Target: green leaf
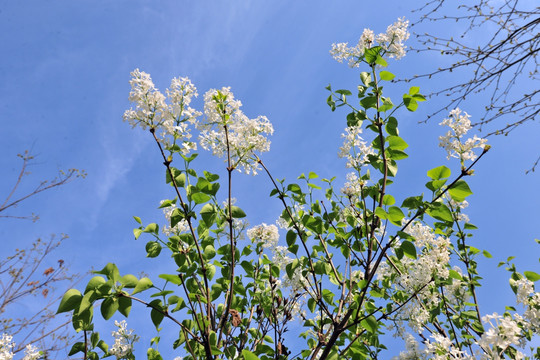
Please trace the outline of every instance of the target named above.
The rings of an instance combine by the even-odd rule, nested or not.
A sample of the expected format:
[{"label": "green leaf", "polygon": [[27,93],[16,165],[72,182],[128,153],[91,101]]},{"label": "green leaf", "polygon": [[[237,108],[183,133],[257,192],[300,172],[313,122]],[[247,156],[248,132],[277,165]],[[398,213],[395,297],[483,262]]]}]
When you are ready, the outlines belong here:
[{"label": "green leaf", "polygon": [[216,255],[216,251],[213,245],[209,244],[204,249],[204,255],[206,259],[211,259]]},{"label": "green leaf", "polygon": [[408,146],[408,145],[401,137],[397,136],[388,136],[385,140],[389,143],[388,147],[393,150],[405,150]]},{"label": "green leaf", "polygon": [[296,242],[297,235],[295,231],[289,229],[286,235],[286,241],[288,246],[291,246],[295,244]]},{"label": "green leaf", "polygon": [[102,302],[101,307],[101,313],[103,317],[105,320],[109,320],[119,308],[119,304],[116,298],[114,297],[108,297]]},{"label": "green leaf", "polygon": [[136,221],[140,224],[142,224],[142,222],[140,218],[141,217],[134,216],[133,217],[135,220]]},{"label": "green leaf", "polygon": [[136,240],[138,239],[143,232],[143,230],[138,228],[134,228],[136,229],[133,229],[133,233]]},{"label": "green leaf", "polygon": [[147,243],[145,248],[146,248],[147,255],[145,256],[152,258],[158,257],[162,249],[162,246],[156,241],[151,241]]},{"label": "green leaf", "polygon": [[395,199],[392,195],[386,194],[383,198],[383,205],[393,205],[395,203]]},{"label": "green leaf", "polygon": [[259,360],[259,357],[250,351],[245,349],[243,349],[242,352],[242,356],[243,356],[245,360]]},{"label": "green leaf", "polygon": [[404,240],[401,245],[400,247],[404,254],[408,257],[412,259],[416,259],[417,258],[417,254],[415,245],[411,242],[410,241]]},{"label": "green leaf", "polygon": [[378,323],[376,319],[373,315],[370,315],[370,316],[361,321],[361,326],[367,330],[367,331],[372,333],[376,333],[378,328]]},{"label": "green leaf", "polygon": [[68,356],[71,356],[79,352],[84,352],[86,349],[86,347],[84,343],[82,342],[76,342],[71,348],[68,354]]},{"label": "green leaf", "polygon": [[451,171],[448,167],[444,166],[439,166],[428,171],[427,173],[428,177],[429,177],[434,180],[445,179],[451,176]]},{"label": "green leaf", "polygon": [[404,214],[400,208],[395,206],[391,206],[388,211],[388,218],[393,225],[401,226],[402,219],[404,218]]},{"label": "green leaf", "polygon": [[176,199],[172,199],[174,200],[165,200],[161,203],[159,207],[158,207],[159,209],[162,208],[168,207],[176,203]]},{"label": "green leaf", "polygon": [[134,275],[130,274],[127,274],[120,278],[120,282],[124,287],[129,288],[133,288],[137,286],[138,280]]},{"label": "green leaf", "polygon": [[132,295],[146,290],[152,287],[153,285],[151,280],[145,277],[142,277],[138,282],[132,293]]},{"label": "green leaf", "polygon": [[432,217],[438,220],[444,221],[447,222],[453,222],[454,220],[451,212],[448,207],[444,204],[440,203],[433,203],[426,212]]},{"label": "green leaf", "polygon": [[467,183],[463,180],[458,180],[448,191],[450,195],[455,201],[460,202],[464,201],[466,197],[472,194],[472,192],[469,187]]},{"label": "green leaf", "polygon": [[123,297],[123,296],[118,298],[118,305],[119,303],[118,311],[123,315],[126,317],[128,317],[131,310],[132,304],[132,300],[131,298]]},{"label": "green leaf", "polygon": [[163,360],[162,356],[160,355],[159,351],[153,348],[148,348],[147,353],[147,360]]},{"label": "green leaf", "polygon": [[388,215],[384,209],[380,207],[377,207],[375,210],[375,215],[381,219],[381,220],[385,220],[388,219]]},{"label": "green leaf", "polygon": [[479,229],[478,228],[478,227],[472,224],[468,223],[467,222],[464,226],[464,229],[473,230]]},{"label": "green leaf", "polygon": [[344,96],[349,96],[353,94],[348,90],[344,89],[339,89],[341,90],[337,90],[334,92]]},{"label": "green leaf", "polygon": [[84,292],[85,294],[90,291],[96,291],[99,287],[105,283],[106,283],[105,279],[101,276],[96,276],[91,279],[90,280],[87,285]]},{"label": "green leaf", "polygon": [[377,101],[377,97],[373,96],[367,96],[360,100],[360,104],[363,108],[367,109],[372,108],[376,108]]},{"label": "green leaf", "polygon": [[108,279],[112,280],[115,282],[119,280],[120,276],[119,271],[116,265],[112,263],[108,263],[102,270],[94,272],[94,273],[99,274],[106,275]]},{"label": "green leaf", "polygon": [[175,176],[175,182],[178,187],[184,187],[186,180],[186,174],[182,172],[177,176]]},{"label": "green leaf", "polygon": [[315,299],[314,299],[310,297],[308,300],[308,306],[309,310],[313,313],[315,312],[316,306],[317,305]]},{"label": "green leaf", "polygon": [[212,198],[208,195],[203,193],[195,193],[191,195],[191,199],[197,204],[202,204],[207,202]]},{"label": "green leaf", "polygon": [[148,233],[153,233],[158,234],[159,230],[159,226],[155,223],[150,223],[152,224],[147,225],[143,232]]},{"label": "green leaf", "polygon": [[441,180],[433,180],[426,183],[426,187],[432,191],[435,192],[441,188],[447,181],[447,179],[443,179]]},{"label": "green leaf", "polygon": [[178,275],[168,274],[160,274],[159,277],[160,278],[177,285],[181,285],[181,283],[182,283],[180,278]]},{"label": "green leaf", "polygon": [[376,63],[377,58],[381,56],[379,55],[381,48],[380,46],[376,46],[365,50],[364,55],[364,57],[367,63],[371,65],[371,64]]},{"label": "green leaf", "polygon": [[368,87],[372,80],[371,78],[371,74],[367,72],[361,72],[360,74],[360,78],[363,84],[367,87]]},{"label": "green leaf", "polygon": [[388,65],[387,62],[382,56],[378,55],[377,56],[375,62],[377,64],[383,67],[386,67]]},{"label": "green leaf", "polygon": [[246,217],[246,215],[244,211],[240,208],[236,206],[233,206],[231,207],[232,211],[232,217],[235,218],[242,218]]},{"label": "green leaf", "polygon": [[390,117],[387,122],[385,126],[386,132],[390,135],[394,136],[398,136],[399,134],[398,127],[398,123],[396,118],[392,117]]},{"label": "green leaf", "polygon": [[404,94],[403,97],[403,101],[407,109],[412,112],[416,111],[418,107],[417,101],[413,98],[406,94]]},{"label": "green leaf", "polygon": [[170,222],[171,228],[173,228],[180,222],[185,218],[185,215],[181,209],[177,208],[176,210],[175,208],[171,214],[171,218]]},{"label": "green leaf", "polygon": [[83,297],[79,290],[75,289],[69,289],[63,296],[58,308],[57,313],[67,312],[78,308]]},{"label": "green leaf", "polygon": [[539,281],[540,280],[540,276],[538,273],[530,271],[524,271],[524,273],[523,273],[527,279],[533,282]]},{"label": "green leaf", "polygon": [[408,157],[408,154],[400,150],[398,150],[390,149],[389,151],[388,149],[389,158],[393,160],[400,160],[404,159]]},{"label": "green leaf", "polygon": [[150,306],[152,308],[150,316],[153,323],[157,330],[158,329],[164,317],[164,314],[160,311],[154,309],[154,307],[160,309],[162,309],[162,305],[161,300],[157,299],[150,302]]},{"label": "green leaf", "polygon": [[410,209],[415,209],[419,208],[423,205],[423,201],[422,200],[423,196],[421,195],[417,196],[413,196],[406,198],[403,202],[401,206]]},{"label": "green leaf", "polygon": [[214,205],[209,203],[210,204],[205,204],[200,211],[200,213],[204,222],[208,227],[212,225],[216,218],[217,213],[215,209]]},{"label": "green leaf", "polygon": [[389,81],[395,78],[395,75],[393,73],[386,71],[381,71],[379,75],[381,79],[382,80]]}]

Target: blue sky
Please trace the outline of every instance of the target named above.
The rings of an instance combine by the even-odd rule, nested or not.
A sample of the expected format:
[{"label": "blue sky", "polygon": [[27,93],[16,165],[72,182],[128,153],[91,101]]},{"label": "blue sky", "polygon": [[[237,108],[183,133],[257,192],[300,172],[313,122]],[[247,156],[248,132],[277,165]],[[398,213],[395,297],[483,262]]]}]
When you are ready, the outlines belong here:
[{"label": "blue sky", "polygon": [[[121,119],[128,106],[130,71],[137,68],[149,73],[160,90],[167,88],[173,76],[189,76],[202,94],[210,88],[230,86],[248,116],[266,115],[275,127],[271,151],[262,158],[277,177],[292,180],[302,172],[315,171],[323,177],[344,176],[344,164],[336,156],[346,112],[331,113],[325,102],[328,92],[323,88],[331,82],[334,88],[354,88],[358,81],[358,72],[334,61],[328,53],[332,42],[356,42],[365,26],[381,33],[400,16],[416,19],[410,11],[423,2],[383,1],[373,4],[355,1],[322,2],[260,1],[156,1],[32,1],[20,2],[2,0],[0,4],[0,103],[2,146],[0,192],[4,195],[16,178],[19,164],[16,154],[30,148],[36,158],[26,185],[54,176],[57,170],[74,167],[86,170],[88,177],[37,197],[11,214],[38,213],[42,219],[36,223],[3,219],[0,229],[2,255],[52,233],[68,233],[71,239],[58,251],[74,271],[82,273],[111,261],[118,263],[122,272],[139,273],[157,265],[144,257],[144,242],[132,240],[133,214],[148,222],[162,222],[158,201],[171,196],[163,182],[164,172],[157,149],[148,134],[134,130]],[[507,136],[488,139],[493,148],[477,167],[475,176],[468,179],[473,192],[467,213],[480,229],[474,238],[475,246],[489,250],[495,258],[481,264],[486,286],[479,291],[488,312],[503,311],[506,304],[514,304],[507,283],[507,274],[495,265],[510,255],[517,255],[523,269],[540,272],[534,238],[539,238],[538,223],[540,196],[538,174],[523,175],[538,156],[538,123],[533,123]],[[442,149],[437,148],[442,116],[426,124],[417,123],[445,102],[433,98],[414,113],[399,113],[401,135],[410,143],[409,158],[400,164],[401,185],[393,190],[415,195],[423,191],[427,169],[443,164],[457,170],[456,163],[447,161]],[[271,187],[266,177],[235,175],[235,190],[249,189],[248,193],[235,193],[240,205],[247,211],[251,225],[274,222],[280,211],[278,203],[266,197]],[[447,64],[449,60],[436,54],[409,54],[399,62],[391,61],[389,70],[403,77]],[[480,93],[461,106],[475,119],[481,116],[486,96]],[[416,30],[451,35],[459,31],[458,24],[436,25],[426,24]],[[435,84],[423,81],[417,83],[425,94],[453,78],[440,77]],[[389,94],[396,101],[407,86],[397,83]],[[203,156],[209,167],[224,169],[222,161]],[[481,41],[482,33],[467,41]],[[202,108],[200,99],[194,104]]]}]

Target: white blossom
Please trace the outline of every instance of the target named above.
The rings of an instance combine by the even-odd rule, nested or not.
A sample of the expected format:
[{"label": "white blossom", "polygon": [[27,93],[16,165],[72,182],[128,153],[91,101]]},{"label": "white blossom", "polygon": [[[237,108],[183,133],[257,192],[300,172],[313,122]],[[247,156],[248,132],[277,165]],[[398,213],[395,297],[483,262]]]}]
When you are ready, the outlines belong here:
[{"label": "white blossom", "polygon": [[176,139],[180,139],[180,149],[185,155],[196,148],[196,143],[190,141],[191,136],[189,124],[195,124],[196,118],[202,114],[189,106],[193,97],[197,97],[197,90],[188,78],[183,77],[173,78],[170,87],[166,92],[170,103],[167,104],[165,96],[156,88],[149,74],[136,69],[131,74],[132,78],[130,82],[132,88],[128,99],[135,104],[135,108],[131,108],[124,113],[124,121],[128,121],[133,127],[139,126],[143,129],[153,128],[162,143],[168,146],[178,143]]},{"label": "white blossom", "polygon": [[444,119],[440,124],[441,125],[449,126],[451,130],[444,135],[439,137],[439,146],[443,148],[447,151],[447,158],[450,159],[452,157],[460,159],[462,163],[468,160],[475,160],[478,156],[473,151],[478,148],[483,149],[488,141],[475,135],[471,138],[464,140],[463,138],[472,127],[471,124],[470,117],[466,112],[462,112],[458,107],[449,113],[449,118]]},{"label": "white blossom", "polygon": [[273,224],[269,225],[262,223],[262,224],[254,227],[247,230],[247,235],[253,242],[261,243],[263,248],[272,248],[278,245],[279,235],[277,227]]},{"label": "white blossom", "polygon": [[407,333],[405,336],[405,344],[406,350],[401,352],[398,357],[393,357],[393,360],[411,360],[426,359],[425,354],[426,356],[426,351],[419,349],[419,344],[416,340],[412,334]]},{"label": "white blossom", "polygon": [[12,351],[15,345],[16,344],[12,341],[13,337],[7,334],[3,333],[0,339],[0,360],[10,360],[12,359],[14,354]]},{"label": "white blossom", "polygon": [[255,175],[260,168],[255,153],[269,151],[270,143],[266,136],[273,134],[273,127],[265,116],[260,116],[254,119],[250,119],[240,110],[241,102],[235,99],[229,87],[225,87],[220,90],[211,89],[204,95],[205,107],[204,105],[205,121],[196,124],[201,131],[199,139],[201,145],[205,150],[209,150],[218,157],[226,156],[228,147],[231,158],[231,167]]},{"label": "white blossom", "polygon": [[388,26],[386,33],[382,33],[376,36],[376,40],[381,47],[388,53],[391,58],[400,59],[405,56],[406,52],[405,50],[406,46],[402,43],[408,39],[410,35],[407,29],[410,22],[403,17],[398,19],[395,23]]},{"label": "white blossom", "polygon": [[161,125],[166,115],[167,109],[164,96],[155,86],[149,74],[136,69],[131,73],[132,79],[130,80],[131,90],[129,100],[137,105],[135,109],[131,108],[124,113],[124,121],[128,121],[133,127],[139,126],[143,129],[150,127],[156,127]]},{"label": "white blossom", "polygon": [[343,188],[341,190],[342,193],[347,196],[353,198],[357,198],[361,196],[361,194],[362,186],[365,185],[365,181],[361,180],[359,180],[357,174],[352,172],[346,175],[347,182],[345,183]]},{"label": "white blossom", "polygon": [[41,357],[41,353],[38,349],[38,348],[31,344],[28,344],[25,348],[25,355],[22,360],[37,360]]},{"label": "white blossom", "polygon": [[406,55],[404,42],[408,39],[410,35],[407,29],[409,22],[403,18],[399,18],[394,24],[388,26],[386,33],[382,33],[375,36],[372,30],[368,29],[364,29],[363,33],[355,46],[349,47],[347,43],[333,43],[330,53],[336,61],[343,63],[347,60],[349,67],[358,67],[362,60],[366,50],[375,46],[375,42],[382,48],[384,52],[388,53],[391,58],[399,59]]},{"label": "white blossom", "polygon": [[[14,355],[13,350],[15,346],[15,342],[13,342],[13,337],[3,332],[0,338],[0,360],[12,360]],[[25,348],[23,360],[36,360],[40,359],[42,355],[38,348],[32,344],[28,344]]]},{"label": "white blossom", "polygon": [[133,329],[127,330],[127,325],[125,319],[120,322],[116,321],[114,323],[118,328],[118,330],[112,332],[112,336],[114,337],[115,341],[113,345],[109,351],[110,354],[116,356],[117,359],[121,359],[127,356],[132,353],[134,343],[138,341],[139,337],[133,333]]},{"label": "white blossom", "polygon": [[482,334],[482,336],[478,341],[478,345],[488,352],[489,358],[499,358],[499,351],[503,351],[511,345],[519,345],[520,341],[521,330],[515,320],[511,316],[507,315],[503,316],[494,313],[492,314],[483,316],[482,320],[486,325],[490,325],[490,328]]},{"label": "white blossom", "polygon": [[[187,231],[189,228],[187,221],[184,219],[180,220],[174,227],[170,227],[171,223],[171,219],[174,212],[178,210],[176,204],[172,203],[171,205],[163,208],[163,212],[167,220],[167,225],[162,227],[162,232],[167,236],[178,235]],[[162,200],[159,204],[163,204],[166,200]]]},{"label": "white blossom", "polygon": [[363,166],[367,166],[368,156],[375,154],[373,147],[365,142],[361,136],[362,130],[362,126],[354,126],[345,128],[345,133],[341,134],[344,139],[343,146],[339,150],[338,156],[347,160],[346,166],[349,168],[359,169]]},{"label": "white blossom", "polygon": [[[392,278],[392,282],[397,290],[404,290],[411,295],[416,294],[409,302],[402,307],[396,315],[397,319],[401,321],[407,321],[410,327],[416,332],[421,332],[423,327],[430,318],[429,309],[439,305],[441,298],[439,291],[432,291],[434,278],[445,279],[449,277],[450,243],[449,239],[441,236],[436,236],[431,228],[419,222],[416,222],[404,230],[414,238],[417,255],[415,259],[404,256],[400,261],[399,272],[387,262],[382,262],[377,273],[377,279]],[[393,247],[401,247],[399,239]]]},{"label": "white blossom", "polygon": [[[294,293],[298,294],[303,293],[304,288],[307,286],[307,281],[302,273],[302,267],[297,267],[291,277],[285,273],[280,283],[280,287],[289,289],[294,295]],[[273,256],[272,260],[273,264],[279,267],[281,271],[285,272],[286,266],[294,260],[289,257],[290,252],[288,251],[287,247],[281,246],[277,246],[272,248]]]}]

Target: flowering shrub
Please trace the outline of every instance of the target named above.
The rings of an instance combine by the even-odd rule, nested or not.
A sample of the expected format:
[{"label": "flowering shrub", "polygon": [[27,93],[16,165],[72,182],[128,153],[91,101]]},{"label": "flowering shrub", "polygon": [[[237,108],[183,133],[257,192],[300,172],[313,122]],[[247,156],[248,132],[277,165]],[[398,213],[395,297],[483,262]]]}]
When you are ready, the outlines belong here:
[{"label": "flowering shrub", "polygon": [[[418,87],[411,87],[397,105],[383,95],[383,83],[393,80],[385,58],[402,58],[405,54],[403,42],[409,37],[406,20],[400,20],[378,36],[365,29],[357,46],[334,45],[331,52],[338,61],[347,60],[352,67],[364,66],[369,70],[361,73],[355,101],[351,101],[352,91],[327,88],[330,93],[327,102],[333,112],[340,107],[349,109],[339,157],[345,159],[349,174],[341,191],[335,191],[333,178],[320,180],[317,174],[300,175],[298,184],[275,179],[260,157],[269,149],[272,126],[266,117],[248,118],[229,88],[208,91],[204,96],[204,116],[189,106],[197,91],[188,78],[173,79],[166,97],[157,90],[149,75],[136,69],[132,74],[130,99],[136,106],[125,113],[124,120],[151,132],[166,168],[166,181],[171,187],[171,198],[160,201],[167,222],[161,232],[158,223],[145,223],[136,216],[135,239],[147,235],[146,256],[170,262],[170,272],[159,276],[160,280],[123,275],[112,262],[96,273],[82,293],[74,288],[64,294],[58,312],[72,312],[74,330],[84,332],[86,341],[74,344],[70,354],[83,353],[84,358],[95,359],[112,355],[127,359],[134,358],[133,345],[137,338],[123,323],[116,323],[115,343],[110,349],[93,326],[94,305],[99,304],[102,317],[108,321],[117,311],[128,318],[134,302],[147,306],[157,331],[163,326],[174,326],[179,334],[172,347],[185,359],[373,359],[386,356],[382,335],[388,332],[403,339],[406,347],[398,359],[421,359],[524,358],[524,348],[540,328],[540,295],[533,286],[540,276],[533,272],[518,273],[513,264],[505,263],[511,274],[511,285],[524,312],[509,307],[504,314],[481,315],[476,292],[479,282],[476,258],[485,253],[467,243],[476,228],[462,212],[472,191],[464,180],[489,149],[484,139],[465,137],[470,129],[469,115],[456,108],[442,124],[452,129],[439,140],[450,156],[460,159],[461,171],[452,178],[451,170],[443,165],[427,171],[427,194],[407,194],[399,207],[390,187],[397,180],[398,162],[407,157],[407,142],[399,136],[397,110],[415,111],[424,98]],[[271,195],[284,206],[276,225],[264,223],[248,228],[245,212],[235,203],[231,187],[236,170],[254,175],[262,171],[273,186]],[[201,147],[226,160],[227,178],[220,184],[218,174],[196,168],[196,145],[191,136],[197,131]],[[301,320],[301,338],[292,340],[286,336],[293,319]],[[156,347],[148,348],[147,359],[162,359]],[[138,297],[140,293],[150,294],[148,300]],[[159,342],[159,335],[152,340],[153,346]],[[540,357],[540,349],[530,356]]]}]

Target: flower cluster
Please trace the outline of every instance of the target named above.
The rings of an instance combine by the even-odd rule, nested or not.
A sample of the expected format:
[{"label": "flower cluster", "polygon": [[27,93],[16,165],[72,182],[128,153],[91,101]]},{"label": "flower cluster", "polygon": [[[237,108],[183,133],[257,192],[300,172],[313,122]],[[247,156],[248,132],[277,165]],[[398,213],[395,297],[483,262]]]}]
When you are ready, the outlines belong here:
[{"label": "flower cluster", "polygon": [[[300,294],[304,292],[304,289],[307,285],[307,281],[302,273],[302,268],[298,266],[290,278],[288,274],[285,274],[280,284],[280,288],[288,288],[294,294]],[[290,252],[288,251],[287,247],[283,246],[277,246],[272,248],[273,254],[272,263],[280,268],[281,271],[285,272],[286,266],[294,260],[289,257]]]},{"label": "flower cluster", "polygon": [[263,248],[274,248],[278,243],[279,237],[278,228],[274,225],[268,225],[262,222],[262,224],[247,230],[247,236],[253,241],[261,244]]},{"label": "flower cluster", "polygon": [[132,353],[133,349],[133,344],[140,339],[138,336],[133,334],[133,329],[127,330],[127,325],[125,319],[120,322],[116,321],[114,323],[118,328],[118,330],[112,332],[112,336],[114,337],[115,341],[113,345],[109,351],[110,354],[116,356],[117,359],[121,359],[127,356]]},{"label": "flower cluster", "polygon": [[16,344],[12,342],[12,336],[11,336],[7,334],[3,333],[0,339],[0,359],[5,360],[10,360],[13,358],[13,354],[14,355],[12,351],[15,345]]},{"label": "flower cluster", "polygon": [[359,170],[362,166],[366,166],[368,161],[368,156],[376,154],[373,147],[365,142],[361,136],[362,132],[362,126],[354,126],[345,128],[345,133],[341,134],[344,139],[343,146],[339,150],[338,157],[347,159],[347,167]]},{"label": "flower cluster", "polygon": [[[173,203],[168,206],[163,208],[163,212],[167,220],[167,224],[162,228],[162,232],[167,236],[178,235],[185,232],[189,229],[187,221],[183,219],[177,223],[174,227],[170,228],[172,215],[179,208]],[[163,200],[159,203],[163,204],[166,200]]]},{"label": "flower cluster", "polygon": [[462,112],[458,107],[449,113],[449,118],[445,119],[439,124],[449,126],[451,130],[450,130],[443,136],[439,136],[439,146],[444,148],[447,152],[447,158],[450,159],[451,157],[458,158],[463,163],[467,160],[475,160],[477,157],[473,150],[478,148],[483,149],[488,141],[475,135],[473,136],[475,137],[464,140],[463,138],[471,128],[470,116],[466,112]]},{"label": "flower cluster", "polygon": [[246,173],[255,175],[259,168],[255,152],[269,152],[270,142],[266,137],[273,134],[273,126],[265,116],[260,116],[254,119],[250,119],[240,110],[241,102],[235,99],[229,87],[225,87],[220,90],[211,89],[204,96],[205,106],[204,104],[205,121],[196,124],[201,131],[199,138],[202,147],[219,157],[224,157],[229,150],[231,159],[231,167],[242,170]]},{"label": "flower cluster", "polygon": [[365,183],[364,181],[359,180],[357,174],[356,174],[352,172],[346,175],[347,182],[345,183],[343,188],[341,190],[342,193],[346,196],[352,199],[359,198],[357,197],[361,196],[362,186],[366,184]]},{"label": "flower cluster", "polygon": [[455,347],[455,344],[447,337],[438,333],[432,333],[431,337],[434,341],[427,340],[424,349],[420,349],[420,345],[412,334],[407,333],[404,337],[405,341],[406,351],[402,351],[399,356],[392,359],[397,360],[445,360],[450,359],[473,360],[476,358],[466,352]]},{"label": "flower cluster", "polygon": [[347,60],[349,67],[358,67],[363,59],[366,49],[373,47],[375,42],[392,58],[400,59],[406,55],[404,42],[408,39],[410,35],[407,29],[409,22],[403,18],[399,18],[394,24],[388,26],[386,33],[381,33],[375,36],[372,30],[365,28],[357,44],[352,47],[348,47],[348,43],[334,43],[330,52],[334,59],[341,63]]},{"label": "flower cluster", "polygon": [[170,87],[166,92],[170,103],[167,104],[165,96],[156,88],[149,74],[136,69],[131,74],[132,78],[130,82],[132,88],[128,99],[135,104],[135,108],[131,108],[125,112],[123,118],[134,127],[139,126],[143,129],[151,128],[157,131],[163,143],[167,146],[171,145],[170,137],[175,144],[177,139],[181,139],[181,150],[185,155],[196,148],[196,143],[189,141],[191,134],[188,124],[193,124],[201,113],[195,110],[189,106],[193,97],[197,97],[197,90],[188,78],[173,78]]},{"label": "flower cluster", "polygon": [[[0,360],[12,360],[14,355],[13,351],[15,344],[13,341],[13,337],[7,334],[3,333],[0,338]],[[42,357],[42,353],[32,344],[28,344],[25,348],[25,354],[22,360],[37,360]]]},{"label": "flower cluster", "polygon": [[[521,329],[515,320],[508,314],[504,316],[493,313],[494,314],[482,316],[482,321],[490,325],[491,326],[482,336],[478,342],[478,345],[490,356],[486,358],[500,359],[503,352],[511,345],[519,345],[521,337]],[[514,359],[521,359],[525,356],[517,350]]]},{"label": "flower cluster", "polygon": [[434,278],[447,279],[449,275],[448,265],[450,260],[450,254],[449,250],[450,242],[448,238],[440,236],[436,236],[431,228],[416,221],[412,226],[404,230],[415,239],[414,243],[418,253],[416,260],[404,256],[400,261],[400,267],[387,263],[382,263],[378,275],[379,280],[390,277],[398,290],[404,290],[409,294],[415,294],[414,299],[403,306],[398,314],[398,321],[408,321],[410,327],[417,332],[421,332],[423,326],[429,319],[429,309],[438,306],[441,300],[439,293],[431,290]]}]

